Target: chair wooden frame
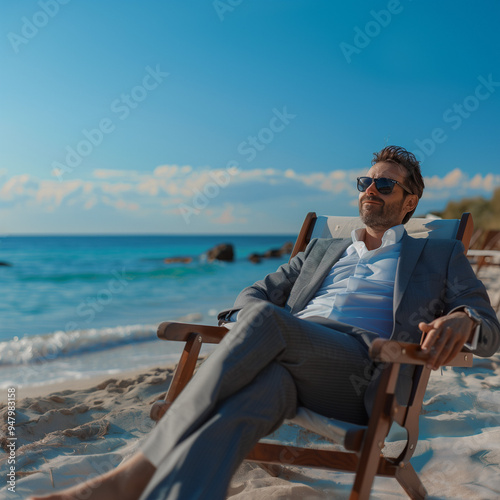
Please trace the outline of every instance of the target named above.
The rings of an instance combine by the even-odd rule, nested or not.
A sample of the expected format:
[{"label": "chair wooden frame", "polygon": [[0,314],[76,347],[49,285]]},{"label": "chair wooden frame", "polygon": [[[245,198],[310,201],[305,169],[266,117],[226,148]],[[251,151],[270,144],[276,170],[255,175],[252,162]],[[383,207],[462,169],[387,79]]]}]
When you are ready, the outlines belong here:
[{"label": "chair wooden frame", "polygon": [[[425,366],[426,358],[417,344],[378,339],[371,346],[370,355],[373,360],[381,363],[381,374],[374,407],[367,426],[354,426],[345,430],[343,437],[343,445],[346,451],[304,448],[259,442],[246,459],[258,463],[273,475],[277,475],[276,465],[291,465],[336,470],[356,473],[350,499],[368,499],[375,476],[393,477],[399,482],[411,499],[423,499],[428,494],[410,462],[418,441],[420,413],[431,370]],[[158,401],[152,406],[151,415],[152,420],[159,420],[193,375],[202,343],[219,343],[229,329],[221,327],[171,322],[163,322],[158,327],[158,338],[166,340],[182,341],[186,343],[168,392],[164,401]],[[401,364],[415,365],[412,390],[409,403],[405,406],[398,403],[394,392]],[[394,421],[406,430],[407,436],[403,451],[397,457],[387,457],[382,454],[385,440]],[[294,247],[291,258],[305,247],[309,241],[317,218],[314,212],[307,214]],[[455,238],[462,241],[467,252],[473,229],[472,217],[468,214],[463,214]],[[463,350],[446,366],[472,367],[473,355]]]},{"label": "chair wooden frame", "polygon": [[500,230],[487,230],[482,232],[478,235],[478,239],[481,243],[478,245],[471,245],[473,250],[471,253],[477,260],[475,267],[476,274],[478,274],[481,268],[484,266],[499,265],[492,262],[492,258],[499,253],[500,247]]}]

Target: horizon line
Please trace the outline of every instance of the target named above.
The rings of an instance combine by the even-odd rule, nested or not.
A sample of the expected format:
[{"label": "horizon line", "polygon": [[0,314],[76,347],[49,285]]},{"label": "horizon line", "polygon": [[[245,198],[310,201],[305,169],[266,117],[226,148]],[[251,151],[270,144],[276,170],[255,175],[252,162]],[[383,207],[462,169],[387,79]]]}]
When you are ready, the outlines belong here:
[{"label": "horizon line", "polygon": [[111,237],[134,236],[179,236],[183,237],[188,236],[192,236],[196,237],[203,236],[291,236],[297,233],[113,233],[109,234],[105,233],[31,233],[10,233],[8,234],[0,234],[0,238],[15,237],[77,237],[94,236]]}]

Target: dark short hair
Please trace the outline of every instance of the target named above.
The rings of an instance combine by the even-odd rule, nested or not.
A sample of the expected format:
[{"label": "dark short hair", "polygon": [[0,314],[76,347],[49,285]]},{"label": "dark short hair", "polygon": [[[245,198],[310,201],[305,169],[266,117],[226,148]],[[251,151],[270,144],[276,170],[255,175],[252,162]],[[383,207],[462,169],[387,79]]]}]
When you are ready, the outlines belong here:
[{"label": "dark short hair", "polygon": [[[413,154],[402,147],[396,146],[387,146],[380,151],[373,154],[372,165],[379,162],[385,162],[394,163],[402,167],[406,170],[406,175],[405,186],[420,199],[423,193],[424,187],[424,181],[422,176],[419,162]],[[407,213],[403,220],[403,224],[409,221],[415,210]],[[405,197],[407,194],[405,190]]]}]

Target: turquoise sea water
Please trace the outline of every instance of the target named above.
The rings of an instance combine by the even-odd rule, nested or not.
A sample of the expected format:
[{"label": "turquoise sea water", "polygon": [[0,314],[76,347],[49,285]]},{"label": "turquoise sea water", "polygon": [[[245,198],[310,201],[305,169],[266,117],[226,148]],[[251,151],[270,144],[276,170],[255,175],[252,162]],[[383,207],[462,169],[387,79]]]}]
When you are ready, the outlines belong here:
[{"label": "turquoise sea water", "polygon": [[[216,315],[219,310],[230,306],[241,289],[266,275],[288,260],[288,256],[264,260],[258,265],[247,260],[250,253],[262,253],[271,248],[278,248],[287,241],[294,241],[294,236],[45,236],[4,237],[0,239],[0,261],[11,265],[0,267],[0,386],[41,384],[104,373],[114,373],[133,368],[167,363],[176,359],[180,346],[155,339],[158,322],[178,319],[216,325]],[[232,243],[237,256],[234,262],[208,262],[204,253],[218,243]],[[190,263],[164,263],[165,257],[191,257]]]}]

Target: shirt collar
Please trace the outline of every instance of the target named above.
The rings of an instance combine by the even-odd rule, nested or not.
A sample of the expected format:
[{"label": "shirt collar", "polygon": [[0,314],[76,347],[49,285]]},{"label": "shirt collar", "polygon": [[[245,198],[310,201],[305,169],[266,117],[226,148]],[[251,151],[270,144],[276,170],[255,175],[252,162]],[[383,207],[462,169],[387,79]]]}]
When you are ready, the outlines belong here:
[{"label": "shirt collar", "polygon": [[[382,245],[378,248],[382,248],[391,245],[396,244],[400,242],[405,232],[404,225],[400,224],[393,227],[387,230],[384,234],[382,238]],[[353,243],[352,250],[356,249],[360,250],[360,247],[365,247],[366,249],[363,239],[365,231],[366,230],[363,228],[352,230],[351,236]]]}]

